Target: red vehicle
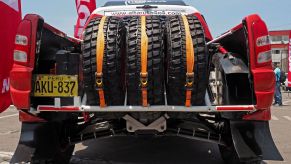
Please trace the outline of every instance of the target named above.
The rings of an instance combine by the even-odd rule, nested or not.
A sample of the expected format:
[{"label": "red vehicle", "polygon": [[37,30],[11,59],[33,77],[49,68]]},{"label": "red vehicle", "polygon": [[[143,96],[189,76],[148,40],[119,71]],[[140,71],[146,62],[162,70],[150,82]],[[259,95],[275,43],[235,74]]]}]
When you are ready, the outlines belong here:
[{"label": "red vehicle", "polygon": [[218,143],[223,159],[228,163],[259,163],[263,160],[283,160],[272,139],[269,128],[270,110],[274,93],[275,82],[271,64],[271,51],[267,26],[258,15],[250,15],[244,18],[241,23],[217,38],[213,38],[202,14],[196,9],[179,0],[147,1],[110,1],[93,12],[87,21],[81,40],[70,37],[46,23],[39,15],[27,14],[18,27],[14,55],[14,63],[10,76],[12,101],[19,111],[22,128],[20,140],[12,162],[39,162],[68,163],[72,154],[75,143],[94,138],[137,135],[168,136],[176,136]]}]

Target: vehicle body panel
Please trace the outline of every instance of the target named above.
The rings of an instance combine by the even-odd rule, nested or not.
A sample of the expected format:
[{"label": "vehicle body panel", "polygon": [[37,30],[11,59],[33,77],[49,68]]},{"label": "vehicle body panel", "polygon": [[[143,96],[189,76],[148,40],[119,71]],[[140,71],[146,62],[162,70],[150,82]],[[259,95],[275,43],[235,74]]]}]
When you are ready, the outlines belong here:
[{"label": "vehicle body panel", "polygon": [[9,73],[12,67],[13,63],[13,52],[16,32],[18,25],[21,20],[21,5],[20,0],[14,0],[6,1],[8,0],[0,1],[0,9],[1,7],[0,14],[0,23],[1,21],[0,32],[1,39],[0,42],[0,74],[0,113],[7,109],[11,104],[10,90],[9,88],[10,82]]}]

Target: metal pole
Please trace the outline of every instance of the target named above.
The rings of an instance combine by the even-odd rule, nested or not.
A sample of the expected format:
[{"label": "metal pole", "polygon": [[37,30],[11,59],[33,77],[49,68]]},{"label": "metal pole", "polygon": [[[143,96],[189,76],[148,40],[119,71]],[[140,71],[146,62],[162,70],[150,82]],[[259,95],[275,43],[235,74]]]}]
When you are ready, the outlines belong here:
[{"label": "metal pole", "polygon": [[282,59],[282,50],[280,50],[280,56],[281,54],[280,63],[280,68],[282,72],[282,64],[283,66]]}]

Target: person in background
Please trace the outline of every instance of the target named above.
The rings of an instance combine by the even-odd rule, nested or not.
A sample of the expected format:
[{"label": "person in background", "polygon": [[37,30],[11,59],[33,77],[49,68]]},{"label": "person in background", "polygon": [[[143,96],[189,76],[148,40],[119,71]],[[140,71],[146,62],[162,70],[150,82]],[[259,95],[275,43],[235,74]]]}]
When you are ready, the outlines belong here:
[{"label": "person in background", "polygon": [[277,105],[282,106],[282,98],[280,86],[281,86],[280,77],[281,79],[280,75],[281,77],[281,71],[277,64],[274,64],[274,70],[276,82],[275,87],[275,93],[274,97],[275,101],[273,105],[279,104]]}]

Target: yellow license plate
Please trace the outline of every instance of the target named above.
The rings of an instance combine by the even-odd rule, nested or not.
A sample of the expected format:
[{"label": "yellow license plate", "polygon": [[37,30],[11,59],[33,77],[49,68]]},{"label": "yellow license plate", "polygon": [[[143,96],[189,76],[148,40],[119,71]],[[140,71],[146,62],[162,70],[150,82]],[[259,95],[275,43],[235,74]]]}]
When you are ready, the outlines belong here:
[{"label": "yellow license plate", "polygon": [[76,75],[46,75],[40,74],[35,76],[34,88],[33,95],[36,97],[71,97],[78,96],[78,76]]}]

